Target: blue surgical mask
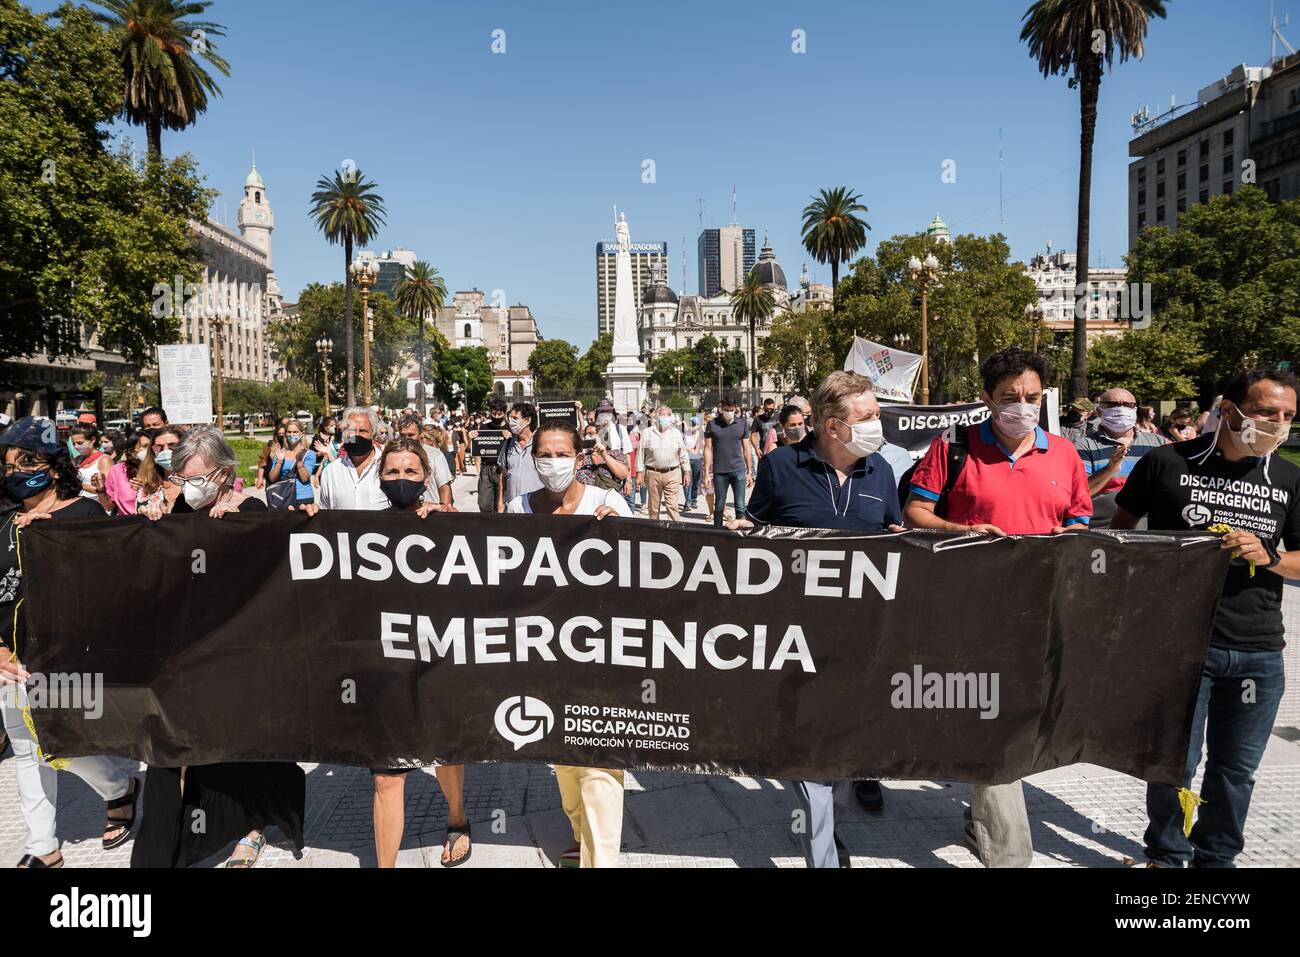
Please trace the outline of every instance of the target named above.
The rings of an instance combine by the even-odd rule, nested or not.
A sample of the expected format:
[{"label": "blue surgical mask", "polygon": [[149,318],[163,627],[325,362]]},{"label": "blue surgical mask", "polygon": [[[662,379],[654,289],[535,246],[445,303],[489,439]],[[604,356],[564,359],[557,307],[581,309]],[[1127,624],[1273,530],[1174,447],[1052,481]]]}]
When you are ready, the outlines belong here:
[{"label": "blue surgical mask", "polygon": [[166,470],[170,470],[172,459],[172,450],[168,448],[160,452],[155,454],[154,459],[156,465],[160,468]]}]

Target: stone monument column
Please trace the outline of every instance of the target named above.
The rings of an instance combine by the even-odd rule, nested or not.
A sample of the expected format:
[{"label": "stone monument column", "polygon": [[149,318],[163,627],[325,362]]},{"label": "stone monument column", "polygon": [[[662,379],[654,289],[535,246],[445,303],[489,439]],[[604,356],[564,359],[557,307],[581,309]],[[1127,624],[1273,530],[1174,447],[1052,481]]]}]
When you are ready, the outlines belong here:
[{"label": "stone monument column", "polygon": [[606,370],[607,389],[618,413],[640,410],[647,397],[646,389],[647,369],[640,359],[636,321],[637,306],[634,302],[630,254],[630,233],[624,215],[620,214],[616,226],[617,246],[615,304],[613,330],[612,361]]}]

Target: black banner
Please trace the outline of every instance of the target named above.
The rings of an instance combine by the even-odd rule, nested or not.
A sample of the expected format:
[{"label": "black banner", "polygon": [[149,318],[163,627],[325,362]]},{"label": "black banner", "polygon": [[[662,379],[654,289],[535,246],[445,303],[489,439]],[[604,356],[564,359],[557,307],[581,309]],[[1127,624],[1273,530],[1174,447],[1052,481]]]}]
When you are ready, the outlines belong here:
[{"label": "black banner", "polygon": [[[801,778],[887,777],[1000,782],[1075,762],[1092,762],[1155,782],[1182,783],[1194,700],[1227,561],[1214,536],[1098,532],[991,540],[939,533],[868,536],[790,530],[753,535],[615,519],[326,512],[130,519],[34,524],[23,535],[26,623],[18,654],[33,674],[103,676],[99,707],[34,707],[41,748],[49,755],[111,754],[169,766],[236,760],[300,760],[375,767],[414,763],[512,760]],[[68,596],[99,596],[94,615]],[[1177,603],[1156,584],[1179,581]]]},{"label": "black banner", "polygon": [[484,457],[495,461],[506,438],[505,434],[499,431],[489,430],[479,432],[471,441],[471,455]]},{"label": "black banner", "polygon": [[989,408],[981,402],[936,406],[910,405],[881,402],[880,407],[883,428],[886,441],[909,451],[916,459],[928,449],[934,438],[953,426],[978,425],[990,416]]},{"label": "black banner", "polygon": [[579,425],[578,416],[578,403],[574,401],[540,401],[536,407],[539,424],[551,420],[565,420],[577,426]]}]

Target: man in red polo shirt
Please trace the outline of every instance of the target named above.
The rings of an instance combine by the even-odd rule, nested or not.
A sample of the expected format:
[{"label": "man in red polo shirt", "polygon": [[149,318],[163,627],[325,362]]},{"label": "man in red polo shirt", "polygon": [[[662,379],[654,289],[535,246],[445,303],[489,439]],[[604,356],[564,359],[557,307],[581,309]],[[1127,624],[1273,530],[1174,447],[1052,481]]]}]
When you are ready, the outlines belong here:
[{"label": "man in red polo shirt", "polygon": [[[1093,507],[1083,463],[1071,442],[1046,432],[1037,425],[1047,364],[1040,355],[1013,347],[998,352],[982,363],[982,399],[991,410],[990,420],[965,430],[966,456],[955,482],[948,484],[949,444],[944,436],[937,437],[914,472],[904,513],[907,524],[919,528],[980,532],[997,536],[1060,533],[1074,525],[1087,526]],[[1029,866],[1034,852],[1020,781],[1004,785],[973,785],[966,829],[967,842],[986,867]]]}]

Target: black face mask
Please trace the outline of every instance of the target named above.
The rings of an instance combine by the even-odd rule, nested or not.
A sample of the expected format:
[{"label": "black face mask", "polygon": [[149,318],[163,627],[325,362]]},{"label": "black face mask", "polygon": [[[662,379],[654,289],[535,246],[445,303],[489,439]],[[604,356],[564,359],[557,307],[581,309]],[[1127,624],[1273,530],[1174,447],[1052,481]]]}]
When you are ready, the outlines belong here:
[{"label": "black face mask", "polygon": [[350,460],[356,462],[364,459],[374,451],[374,443],[370,439],[362,437],[358,437],[348,441],[343,444],[343,448]]},{"label": "black face mask", "polygon": [[425,491],[425,484],[421,482],[402,479],[380,480],[380,487],[394,508],[404,510],[409,508],[419,500]]},{"label": "black face mask", "polygon": [[31,472],[15,471],[4,479],[6,491],[16,499],[23,501],[41,493],[52,483],[54,476],[47,470]]}]

